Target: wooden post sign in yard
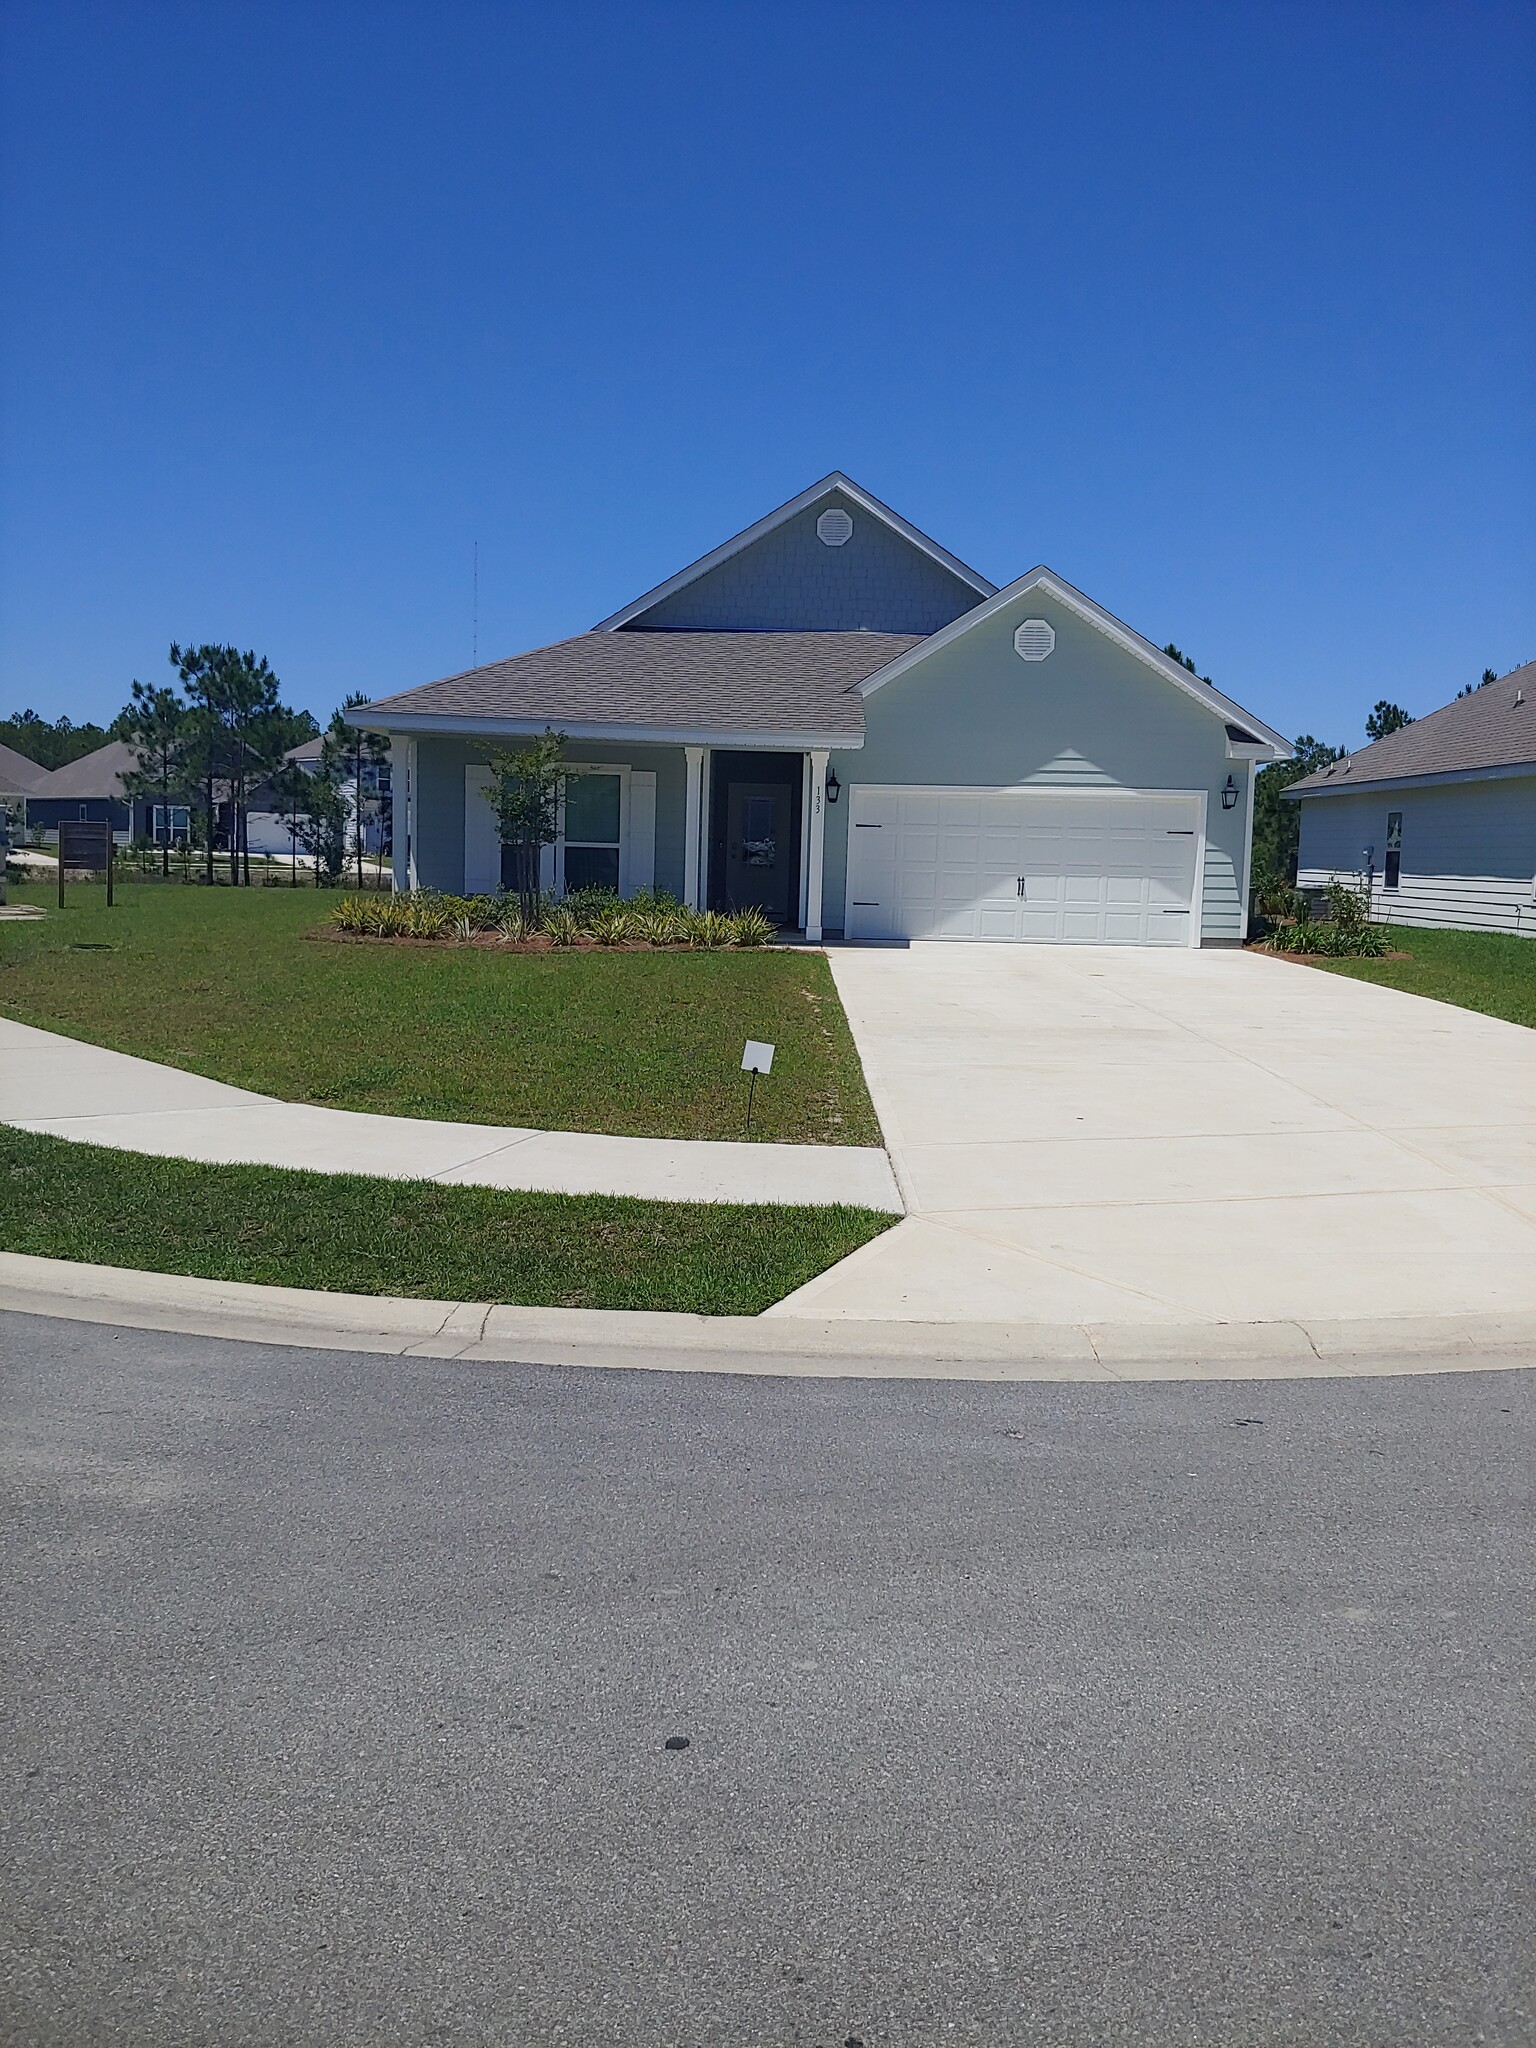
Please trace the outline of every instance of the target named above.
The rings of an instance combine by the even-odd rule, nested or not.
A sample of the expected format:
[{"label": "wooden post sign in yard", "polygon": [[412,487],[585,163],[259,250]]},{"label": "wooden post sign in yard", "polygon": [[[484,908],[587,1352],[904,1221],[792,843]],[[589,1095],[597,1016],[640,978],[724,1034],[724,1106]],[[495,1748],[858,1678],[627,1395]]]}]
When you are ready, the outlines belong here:
[{"label": "wooden post sign in yard", "polygon": [[60,822],[58,848],[58,906],[63,909],[66,870],[104,872],[106,880],[106,900],[109,907],[114,903],[114,842],[110,825],[106,821],[83,821]]}]

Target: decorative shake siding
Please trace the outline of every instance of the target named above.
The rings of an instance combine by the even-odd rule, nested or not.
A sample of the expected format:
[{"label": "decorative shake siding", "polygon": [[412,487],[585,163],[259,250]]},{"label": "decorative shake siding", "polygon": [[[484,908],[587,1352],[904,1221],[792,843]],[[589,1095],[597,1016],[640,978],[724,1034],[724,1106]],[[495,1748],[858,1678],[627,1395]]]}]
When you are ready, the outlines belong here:
[{"label": "decorative shake siding", "polygon": [[[1018,599],[865,700],[866,741],[863,750],[836,752],[832,762],[841,783],[1021,787],[1161,789],[1206,792],[1206,852],[1201,917],[1202,944],[1241,943],[1244,923],[1241,885],[1249,762],[1227,760],[1225,724],[1068,608],[1037,590]],[[828,929],[844,925],[849,804],[846,799],[828,811],[825,912]],[[1013,633],[1024,617],[1045,617],[1056,631],[1056,648],[1044,661],[1024,662],[1014,650]],[[1233,809],[1221,808],[1221,786],[1230,772],[1239,795]]]},{"label": "decorative shake siding", "polygon": [[[621,630],[800,631],[876,631],[929,635],[979,603],[979,592],[853,502],[834,492],[656,605]],[[846,511],[853,521],[852,534],[842,545],[828,546],[817,536],[817,520],[829,509]],[[743,722],[750,723],[750,706],[742,706]]]},{"label": "decorative shake siding", "polygon": [[[1365,847],[1374,847],[1373,914],[1380,920],[1407,926],[1496,931],[1536,937],[1536,773],[1474,777],[1451,783],[1369,788],[1343,795],[1315,797],[1302,801],[1298,887],[1319,892],[1333,879],[1359,881],[1365,872]],[[1401,874],[1398,890],[1386,890],[1383,874],[1388,812],[1402,814]]]}]

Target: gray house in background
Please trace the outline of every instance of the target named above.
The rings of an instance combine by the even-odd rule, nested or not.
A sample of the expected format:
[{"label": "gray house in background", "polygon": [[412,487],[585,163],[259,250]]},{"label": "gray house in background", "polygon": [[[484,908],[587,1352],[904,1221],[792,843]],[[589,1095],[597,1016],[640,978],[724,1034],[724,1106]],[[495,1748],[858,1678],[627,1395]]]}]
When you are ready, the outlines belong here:
[{"label": "gray house in background", "polygon": [[573,766],[544,883],[555,894],[596,883],[629,895],[654,886],[699,907],[761,906],[781,927],[858,939],[922,938],[1192,946],[1241,943],[1250,863],[1253,777],[1258,764],[1290,755],[1284,739],[1044,566],[999,589],[842,474],[834,473],[582,635],[360,707],[348,716],[392,740],[395,886],[492,892],[508,877],[491,805],[489,752],[551,727],[565,733]]},{"label": "gray house in background", "polygon": [[1534,661],[1366,747],[1358,753],[1293,785],[1285,797],[1301,804],[1298,888],[1316,892],[1336,878],[1362,882],[1370,874],[1374,915],[1401,925],[1500,931],[1536,937],[1536,665]]},{"label": "gray house in background", "polygon": [[[27,819],[29,829],[40,826],[52,838],[62,822],[88,821],[109,823],[117,844],[125,845],[138,834],[150,832],[156,807],[140,799],[130,799],[123,788],[123,778],[135,771],[139,763],[134,749],[125,741],[110,741],[98,749],[45,774],[36,791],[28,796]],[[179,813],[185,831],[186,807],[175,807]]]},{"label": "gray house in background", "polygon": [[14,835],[19,836],[23,823],[27,801],[48,781],[49,771],[40,764],[0,742],[0,808],[6,809]]}]

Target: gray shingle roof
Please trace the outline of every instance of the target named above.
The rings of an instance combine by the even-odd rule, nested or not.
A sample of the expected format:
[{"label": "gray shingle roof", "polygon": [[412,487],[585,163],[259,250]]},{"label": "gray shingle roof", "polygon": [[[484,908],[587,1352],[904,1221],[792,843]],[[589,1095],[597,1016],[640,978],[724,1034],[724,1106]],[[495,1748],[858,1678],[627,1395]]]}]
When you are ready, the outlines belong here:
[{"label": "gray shingle roof", "polygon": [[7,745],[0,744],[0,792],[15,794],[39,794],[50,772],[40,764]]},{"label": "gray shingle roof", "polygon": [[671,732],[862,734],[864,713],[855,685],[919,642],[920,636],[862,632],[607,632],[598,630],[374,702],[358,711],[358,722],[389,729],[394,718],[505,721],[536,725],[641,727]]},{"label": "gray shingle roof", "polygon": [[38,797],[55,798],[108,797],[123,800],[121,777],[136,770],[139,764],[136,750],[126,741],[111,741],[100,748],[53,771],[34,792]]},{"label": "gray shingle roof", "polygon": [[1291,797],[1351,789],[1387,781],[1433,775],[1475,774],[1482,770],[1531,764],[1536,770],[1536,662],[1531,662],[1369,745],[1339,764],[1298,781],[1285,794]]}]

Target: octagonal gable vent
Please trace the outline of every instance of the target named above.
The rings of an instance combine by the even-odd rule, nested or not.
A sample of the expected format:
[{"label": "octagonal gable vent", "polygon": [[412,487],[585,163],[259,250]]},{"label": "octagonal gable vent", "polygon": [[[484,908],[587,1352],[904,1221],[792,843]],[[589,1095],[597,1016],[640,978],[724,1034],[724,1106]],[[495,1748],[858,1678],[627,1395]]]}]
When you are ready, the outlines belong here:
[{"label": "octagonal gable vent", "polygon": [[1046,659],[1054,650],[1056,639],[1053,627],[1044,619],[1034,618],[1023,621],[1014,634],[1014,644],[1017,654],[1026,661],[1040,661]]},{"label": "octagonal gable vent", "polygon": [[832,547],[840,547],[848,541],[853,531],[853,519],[846,510],[839,508],[829,508],[820,515],[816,523],[817,536],[823,544]]}]

